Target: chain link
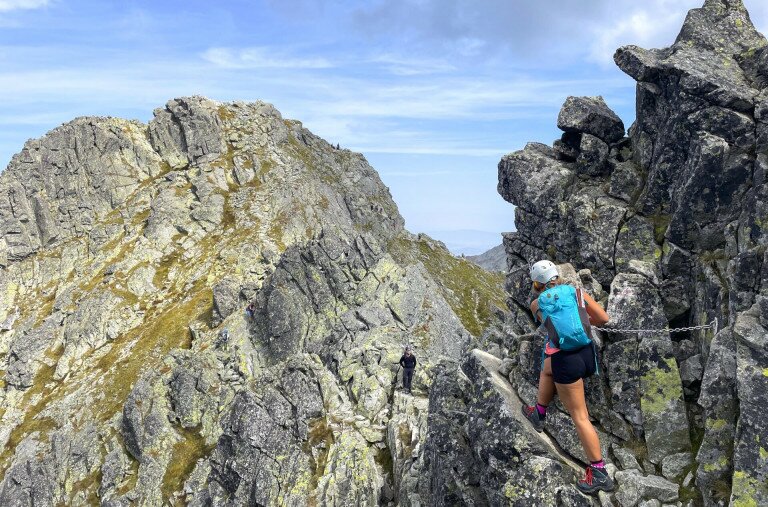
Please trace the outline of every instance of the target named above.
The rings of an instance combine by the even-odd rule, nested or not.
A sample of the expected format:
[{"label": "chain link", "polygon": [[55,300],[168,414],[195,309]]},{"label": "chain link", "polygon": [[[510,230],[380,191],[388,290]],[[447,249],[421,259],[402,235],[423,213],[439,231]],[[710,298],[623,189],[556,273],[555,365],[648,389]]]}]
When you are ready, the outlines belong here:
[{"label": "chain link", "polygon": [[592,328],[604,332],[619,333],[639,333],[637,334],[646,333],[674,333],[707,329],[712,328],[715,334],[717,334],[718,328],[718,319],[716,318],[708,324],[676,328],[650,329],[630,329],[608,328],[594,327]]}]

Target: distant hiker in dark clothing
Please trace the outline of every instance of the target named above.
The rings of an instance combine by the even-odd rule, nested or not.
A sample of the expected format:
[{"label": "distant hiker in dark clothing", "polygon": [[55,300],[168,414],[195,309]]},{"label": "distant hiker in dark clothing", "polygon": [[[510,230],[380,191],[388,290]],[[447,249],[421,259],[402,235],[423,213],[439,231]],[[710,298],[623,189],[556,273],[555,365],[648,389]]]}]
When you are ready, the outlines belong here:
[{"label": "distant hiker in dark clothing", "polygon": [[410,347],[406,347],[404,354],[401,357],[399,363],[403,370],[403,389],[410,394],[411,390],[411,385],[413,373],[416,365],[416,359]]},{"label": "distant hiker in dark clothing", "polygon": [[220,348],[227,346],[229,341],[229,333],[228,329],[222,329],[224,330],[220,331],[218,337],[216,345],[219,349]]},{"label": "distant hiker in dark clothing", "polygon": [[246,307],[246,313],[249,319],[252,320],[254,319],[255,311],[255,304],[256,303],[252,302]]}]

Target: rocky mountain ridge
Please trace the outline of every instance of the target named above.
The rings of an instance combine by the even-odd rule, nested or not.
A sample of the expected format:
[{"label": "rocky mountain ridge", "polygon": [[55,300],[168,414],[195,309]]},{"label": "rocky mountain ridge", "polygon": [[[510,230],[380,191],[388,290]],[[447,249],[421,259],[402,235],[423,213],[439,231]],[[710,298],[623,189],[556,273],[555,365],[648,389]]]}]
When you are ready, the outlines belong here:
[{"label": "rocky mountain ridge", "polygon": [[465,257],[469,260],[489,271],[506,271],[506,252],[503,243],[494,247],[479,255],[469,256]]},{"label": "rocky mountain ridge", "polygon": [[[0,178],[1,321],[2,409],[0,416],[0,505],[212,505],[274,504],[371,505],[394,500],[411,478],[414,450],[423,438],[429,371],[440,358],[458,358],[472,337],[499,319],[504,307],[502,280],[450,255],[440,243],[407,232],[386,188],[361,155],[334,148],[264,103],[221,104],[197,96],[169,101],[148,125],[112,118],[79,118],[27,143]],[[394,384],[402,343],[413,342],[421,359],[413,397],[395,391]],[[252,318],[243,313],[249,301],[256,305]]]}]

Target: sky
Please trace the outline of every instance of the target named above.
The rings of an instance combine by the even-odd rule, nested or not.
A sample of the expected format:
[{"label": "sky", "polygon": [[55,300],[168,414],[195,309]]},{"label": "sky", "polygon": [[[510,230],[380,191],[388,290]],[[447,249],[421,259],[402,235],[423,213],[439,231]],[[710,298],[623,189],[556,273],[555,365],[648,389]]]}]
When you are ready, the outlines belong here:
[{"label": "sky", "polygon": [[[90,115],[116,116],[148,121],[156,109],[175,97],[198,94],[220,101],[263,100],[274,104],[286,118],[296,119],[327,141],[363,153],[389,188],[411,232],[425,232],[445,242],[454,253],[476,254],[501,243],[500,232],[514,230],[514,208],[497,194],[497,164],[503,155],[522,148],[528,140],[550,143],[560,135],[555,125],[558,111],[568,95],[602,95],[629,127],[634,117],[634,81],[616,68],[611,57],[619,46],[666,47],[673,42],[689,9],[701,6],[703,0],[373,0],[267,0],[173,1],[0,0],[0,168],[4,168],[26,141],[76,117]],[[768,1],[744,0],[759,31],[768,30]]]}]

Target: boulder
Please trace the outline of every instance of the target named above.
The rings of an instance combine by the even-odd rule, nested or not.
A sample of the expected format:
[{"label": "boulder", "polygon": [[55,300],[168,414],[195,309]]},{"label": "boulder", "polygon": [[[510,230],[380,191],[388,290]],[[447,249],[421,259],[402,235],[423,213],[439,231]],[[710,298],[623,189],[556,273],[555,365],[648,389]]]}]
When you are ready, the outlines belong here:
[{"label": "boulder", "polygon": [[638,470],[628,470],[616,472],[616,480],[618,484],[618,489],[615,495],[619,503],[623,507],[634,507],[642,500],[657,500],[661,502],[673,502],[679,499],[679,486],[661,477],[653,475],[643,476]]},{"label": "boulder", "polygon": [[557,127],[566,132],[573,132],[589,134],[609,143],[618,142],[624,135],[625,131],[623,122],[607,105],[602,97],[576,97],[572,96],[567,98],[560,111],[557,122]]},{"label": "boulder", "polygon": [[590,176],[601,176],[607,173],[610,168],[608,163],[609,149],[608,144],[601,139],[590,134],[582,134],[578,154],[576,158],[576,167],[579,174],[584,174]]},{"label": "boulder", "polygon": [[231,315],[235,311],[239,304],[239,296],[240,288],[236,281],[231,280],[222,280],[213,287],[213,296],[214,314],[213,325],[215,326]]},{"label": "boulder", "polygon": [[634,453],[628,449],[624,448],[617,444],[613,444],[611,448],[614,456],[622,470],[634,469],[641,470],[641,468]]},{"label": "boulder", "polygon": [[693,462],[693,455],[689,452],[685,452],[681,453],[673,454],[667,456],[662,460],[661,465],[662,475],[671,481],[679,482],[690,469]]}]

